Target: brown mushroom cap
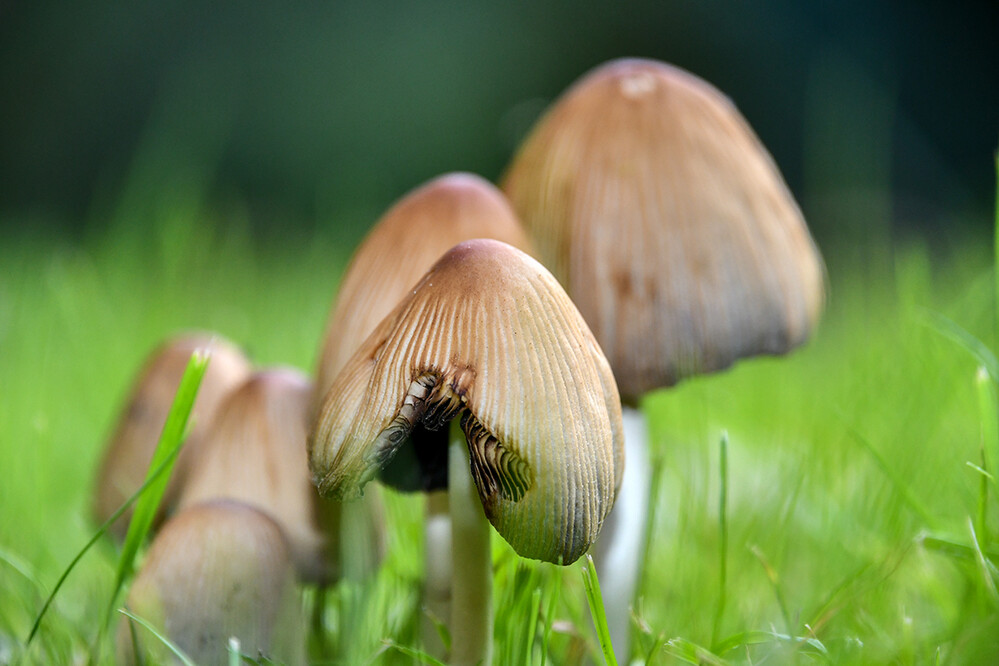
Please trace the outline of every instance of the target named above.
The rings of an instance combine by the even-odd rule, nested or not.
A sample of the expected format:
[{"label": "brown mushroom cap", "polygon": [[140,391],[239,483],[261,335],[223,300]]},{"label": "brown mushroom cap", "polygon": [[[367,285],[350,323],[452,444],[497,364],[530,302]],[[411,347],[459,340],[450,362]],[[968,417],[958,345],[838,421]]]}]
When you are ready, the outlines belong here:
[{"label": "brown mushroom cap", "polygon": [[824,297],[822,261],[800,213],[774,162],[734,105],[710,84],[683,70],[656,61],[628,59],[610,62],[589,73],[568,90],[539,123],[520,149],[502,185],[545,261],[569,292],[609,358],[623,397],[630,402],[652,388],[672,385],[686,376],[722,369],[743,356],[784,353],[804,341],[817,323]]},{"label": "brown mushroom cap", "polygon": [[472,472],[487,518],[520,555],[552,562],[572,563],[593,542],[610,508],[624,468],[619,397],[609,366],[581,316],[552,275],[528,255],[502,242],[480,239],[459,244],[440,259],[407,297],[379,325],[344,368],[329,391],[309,441],[310,465],[321,494],[350,499],[394,454],[416,423],[435,430],[457,416],[468,441]]},{"label": "brown mushroom cap", "polygon": [[[209,419],[222,398],[251,373],[251,363],[236,345],[210,333],[194,333],[181,336],[164,343],[150,356],[134,384],[113,436],[105,452],[97,475],[93,512],[97,523],[103,523],[143,484],[163,427],[185,369],[193,352],[199,349],[210,350],[211,357],[192,410],[190,420],[192,433],[198,433]],[[118,538],[124,537],[131,514],[130,509],[113,524],[110,531]],[[180,460],[186,455],[181,449]]]},{"label": "brown mushroom cap", "polygon": [[339,531],[339,504],[322,501],[312,483],[308,467],[306,445],[312,384],[302,373],[290,368],[277,368],[256,372],[223,400],[209,425],[187,443],[186,467],[178,471],[178,510],[212,499],[227,498],[240,501],[264,511],[275,519],[288,537],[294,561],[301,577],[311,582],[330,582],[338,573],[336,545]]},{"label": "brown mushroom cap", "polygon": [[[214,502],[190,507],[167,521],[152,543],[143,565],[131,586],[126,605],[131,612],[152,623],[199,665],[228,664],[227,647],[230,636],[240,639],[242,652],[256,657],[259,652],[287,663],[301,663],[304,651],[304,636],[297,606],[293,568],[283,533],[276,523],[263,512],[236,502]],[[117,637],[119,659],[126,663],[141,663],[134,654],[130,619],[122,618]],[[133,632],[141,650],[150,650],[161,659],[167,655],[154,653],[163,646],[143,628],[136,625]]]},{"label": "brown mushroom cap", "polygon": [[475,238],[493,238],[527,251],[529,242],[509,203],[497,188],[480,177],[470,173],[451,173],[436,178],[410,192],[396,204],[377,222],[353,256],[341,283],[335,308],[330,317],[317,371],[316,408],[339,371],[376,326],[415,285],[426,272],[445,252],[458,243]]}]

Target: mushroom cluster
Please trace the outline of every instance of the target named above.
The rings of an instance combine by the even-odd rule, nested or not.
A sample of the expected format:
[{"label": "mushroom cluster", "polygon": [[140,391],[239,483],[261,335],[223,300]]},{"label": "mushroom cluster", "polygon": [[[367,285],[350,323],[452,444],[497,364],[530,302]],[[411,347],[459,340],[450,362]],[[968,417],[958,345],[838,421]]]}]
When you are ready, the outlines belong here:
[{"label": "mushroom cluster", "polygon": [[[406,195],[377,222],[350,261],[320,344],[315,381],[290,368],[256,369],[233,345],[205,335],[180,337],[159,349],[140,376],[101,467],[94,515],[103,520],[140,486],[186,358],[194,348],[210,346],[213,356],[195,408],[195,423],[164,500],[163,522],[128,596],[130,610],[157,626],[200,663],[223,663],[226,640],[233,635],[252,651],[296,664],[304,658],[293,580],[328,585],[345,574],[370,574],[382,554],[379,492],[363,492],[373,478],[402,491],[425,491],[426,614],[445,621],[452,637],[450,650],[425,631],[424,649],[452,664],[491,664],[492,528],[521,556],[568,566],[594,547],[618,659],[629,659],[629,606],[640,570],[649,482],[647,427],[638,406],[643,394],[695,374],[720,370],[749,355],[785,353],[806,340],[816,326],[824,301],[823,264],[799,210],[768,153],[729,99],[698,77],[660,62],[631,59],[605,63],[573,85],[538,123],[512,161],[499,189],[476,175],[455,173],[436,178]],[[148,648],[142,630],[126,619],[119,628],[119,652],[129,664]],[[348,555],[347,543],[369,544]]]},{"label": "mushroom cluster", "polygon": [[[113,501],[126,499],[140,488],[188,357],[198,349],[208,353],[209,363],[193,413],[194,422],[163,498],[154,538],[127,600],[129,611],[154,625],[198,663],[228,663],[228,638],[237,638],[245,652],[296,664],[304,661],[304,640],[294,581],[326,586],[341,576],[339,504],[321,501],[310,477],[305,450],[313,383],[302,373],[290,368],[255,368],[234,345],[207,333],[171,339],[154,353],[139,376],[102,463],[96,486],[95,516],[102,521],[113,512]],[[138,661],[158,643],[147,640],[146,629],[123,619],[119,631],[119,655],[126,662]],[[364,530],[375,534],[370,571],[380,557],[380,523]]]}]

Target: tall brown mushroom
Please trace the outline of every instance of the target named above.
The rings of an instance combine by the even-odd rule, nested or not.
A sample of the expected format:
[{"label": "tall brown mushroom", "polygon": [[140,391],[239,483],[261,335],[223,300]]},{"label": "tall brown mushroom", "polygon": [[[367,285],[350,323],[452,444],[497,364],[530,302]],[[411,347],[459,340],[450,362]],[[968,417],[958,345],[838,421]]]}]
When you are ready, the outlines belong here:
[{"label": "tall brown mushroom", "polygon": [[[254,508],[233,501],[219,501],[191,506],[168,520],[156,536],[128,594],[126,607],[176,644],[193,662],[206,666],[229,664],[228,647],[231,636],[237,638],[244,653],[256,658],[261,655],[289,664],[304,664],[304,636],[294,583],[294,570],[283,532],[271,518]],[[118,658],[125,664],[164,663],[169,655],[164,645],[129,618],[123,618],[118,627],[117,644]]]},{"label": "tall brown mushroom", "polygon": [[[451,173],[436,178],[411,191],[383,215],[354,254],[344,276],[328,324],[317,370],[315,405],[317,409],[340,370],[376,326],[413,288],[437,260],[454,245],[475,238],[493,238],[528,251],[527,237],[506,199],[497,188],[474,173]],[[450,614],[450,548],[447,494],[441,490],[446,484],[447,468],[442,464],[431,466],[424,452],[447,444],[447,432],[431,433],[418,425],[387,476],[387,481],[404,490],[428,490],[425,526],[426,571],[424,600],[430,615],[446,620]],[[443,651],[435,626],[424,621],[424,642],[428,650],[440,655]],[[347,513],[365,514],[363,509],[346,508]],[[414,461],[422,456],[422,464]]]},{"label": "tall brown mushroom", "polygon": [[434,430],[452,422],[453,442],[430,453],[447,461],[453,538],[454,591],[452,664],[488,663],[491,638],[489,523],[523,556],[569,565],[593,543],[614,500],[623,461],[619,399],[608,364],[582,318],[556,280],[535,260],[503,242],[480,239],[459,244],[442,257],[406,297],[374,330],[338,376],[325,398],[310,440],[310,464],[321,493],[343,499],[359,496],[365,484],[390,461],[417,423]]},{"label": "tall brown mushroom", "polygon": [[[234,344],[217,335],[209,333],[191,333],[176,337],[164,343],[151,354],[134,383],[113,435],[103,456],[96,479],[93,508],[93,514],[97,523],[103,523],[133,494],[142,486],[175,394],[192,353],[199,349],[210,350],[211,357],[191,413],[191,433],[198,433],[210,419],[220,401],[235,386],[244,380],[251,371],[251,363]],[[110,531],[118,540],[124,538],[131,514],[129,509],[111,526]],[[187,455],[183,448],[178,458],[178,465]]]},{"label": "tall brown mushroom", "polygon": [[[721,370],[740,358],[760,354],[782,354],[802,343],[816,326],[824,299],[822,261],[796,204],[769,154],[734,105],[712,85],[683,70],[652,60],[624,59],[602,65],[580,79],[557,101],[528,136],[501,184],[531,235],[542,258],[566,288],[607,354],[626,405],[633,407],[648,390],[671,385],[690,375]],[[640,525],[644,522],[645,496],[629,501],[628,492],[648,485],[646,444],[644,418],[625,409],[625,422],[634,421],[636,435],[628,437],[626,487],[612,520],[624,511]],[[637,535],[632,563],[616,561],[602,568],[609,575],[637,570],[641,534]],[[609,614],[624,621],[617,643],[627,642],[627,606]],[[622,590],[633,584],[612,582],[609,588]]]}]

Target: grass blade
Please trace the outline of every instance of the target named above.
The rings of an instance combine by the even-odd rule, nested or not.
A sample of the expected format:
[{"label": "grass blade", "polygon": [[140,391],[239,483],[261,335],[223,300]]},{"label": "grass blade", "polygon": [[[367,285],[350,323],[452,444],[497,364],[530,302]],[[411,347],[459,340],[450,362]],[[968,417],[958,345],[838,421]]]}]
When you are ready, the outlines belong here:
[{"label": "grass blade", "polygon": [[985,595],[991,603],[994,608],[999,608],[999,589],[997,589],[996,578],[999,577],[999,572],[994,564],[985,554],[980,546],[980,542],[981,536],[977,534],[972,520],[968,518],[968,527],[975,556],[975,562],[979,571]]},{"label": "grass blade", "polygon": [[777,602],[789,635],[793,635],[794,629],[783,592],[781,585],[779,574],[766,557],[762,550],[757,545],[750,545],[749,549],[762,565],[774,591]]},{"label": "grass blade", "polygon": [[242,660],[241,647],[239,639],[235,637],[230,637],[227,648],[228,652],[228,666],[239,666]]},{"label": "grass blade", "polygon": [[999,469],[999,411],[997,411],[997,403],[996,384],[989,376],[984,367],[980,367],[976,375],[976,384],[979,406],[979,413],[981,424],[982,447],[986,470],[990,475],[993,485],[995,485],[995,477]]},{"label": "grass blade", "polygon": [[683,662],[698,666],[702,666],[706,664],[713,666],[727,666],[728,662],[711,651],[686,639],[680,638],[676,638],[668,640],[664,647],[665,651],[671,656]]},{"label": "grass blade", "polygon": [[26,648],[30,644],[36,634],[47,611],[65,581],[76,565],[89,550],[107,531],[114,522],[130,507],[135,503],[138,498],[151,484],[157,480],[166,469],[168,463],[172,463],[176,453],[151,472],[144,484],[115,511],[98,529],[91,538],[75,556],[68,566],[64,570],[36,618],[25,644]]},{"label": "grass blade", "polygon": [[721,435],[720,446],[720,461],[719,532],[720,543],[719,550],[719,594],[712,632],[712,645],[714,650],[722,618],[725,610],[726,602],[727,558],[728,541],[727,524],[727,507],[728,449],[728,436],[726,432]]},{"label": "grass blade", "polygon": [[184,666],[196,666],[192,660],[177,646],[147,621],[123,608],[119,608],[118,612],[127,617],[133,622],[137,623],[148,631],[159,641],[171,651]]},{"label": "grass blade", "polygon": [[192,356],[186,368],[175,396],[150,465],[150,471],[165,464],[163,472],[155,479],[151,479],[152,471],[147,477],[148,488],[137,502],[127,531],[120,558],[108,613],[105,617],[109,620],[117,597],[126,578],[132,573],[135,556],[149,531],[168,483],[171,471],[184,438],[190,413],[210,358],[210,352],[198,350]]},{"label": "grass blade", "polygon": [[936,521],[925,506],[904,480],[873,445],[858,431],[848,424],[844,423],[847,430],[857,442],[861,444],[875,460],[878,466],[896,488],[906,503],[922,520],[928,527],[936,528]]},{"label": "grass blade", "polygon": [[561,591],[561,575],[554,575],[550,587],[550,596],[547,609],[544,620],[544,629],[542,637],[542,643],[541,666],[546,666],[549,652],[550,641],[555,614]]},{"label": "grass blade", "polygon": [[422,651],[402,645],[386,639],[385,644],[387,648],[393,649],[413,659],[422,664],[428,664],[432,666],[447,666],[447,664],[428,654]]},{"label": "grass blade", "polygon": [[[973,562],[977,558],[976,548],[968,545],[958,538],[947,535],[923,533],[916,538],[916,542],[928,550],[939,553],[960,561]],[[999,560],[999,549],[991,548],[987,549],[980,549],[984,555],[993,560]]]},{"label": "grass blade", "polygon": [[525,649],[525,655],[523,663],[528,665],[533,663],[533,653],[537,630],[537,626],[540,616],[540,610],[542,591],[540,587],[537,587],[532,594],[528,627],[527,643]]},{"label": "grass blade", "polygon": [[591,554],[587,554],[585,563],[582,568],[583,583],[592,619],[607,666],[618,666],[614,653],[598,579]]},{"label": "grass blade", "polygon": [[994,295],[995,301],[995,310],[994,310],[997,340],[999,337],[999,150],[994,155],[996,179],[996,191],[994,229],[994,245],[993,268],[994,278],[996,282]]},{"label": "grass blade", "polygon": [[951,319],[937,312],[929,310],[922,310],[923,323],[927,325],[941,335],[951,340],[975,357],[980,364],[984,366],[993,380],[999,382],[999,361],[993,352],[980,340]]},{"label": "grass blade", "polygon": [[[65,581],[78,562],[128,508],[136,503],[136,508],[129,526],[119,565],[114,591],[102,627],[102,631],[110,619],[118,593],[126,577],[130,573],[134,557],[152,522],[167,483],[184,435],[192,406],[209,361],[209,353],[194,353],[186,368],[163,429],[159,443],[150,464],[146,479],[140,488],[107,519],[78,553],[62,573],[35,620],[25,644],[29,645],[38,632],[41,622]],[[140,530],[138,519],[146,526]]]}]

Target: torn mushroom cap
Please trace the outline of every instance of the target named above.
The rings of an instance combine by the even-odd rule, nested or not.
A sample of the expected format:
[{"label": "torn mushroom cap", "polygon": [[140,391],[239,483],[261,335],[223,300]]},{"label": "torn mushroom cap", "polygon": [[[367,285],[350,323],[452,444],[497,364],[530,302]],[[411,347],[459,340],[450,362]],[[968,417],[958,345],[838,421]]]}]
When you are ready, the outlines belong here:
[{"label": "torn mushroom cap", "polygon": [[783,353],[804,341],[817,323],[824,297],[822,262],[800,212],[773,161],[735,106],[710,84],[685,71],[653,60],[615,60],[588,74],[563,95],[524,142],[502,185],[545,261],[568,290],[610,360],[623,397],[631,401],[650,389],[674,384],[687,375],[723,369],[742,356]]},{"label": "torn mushroom cap", "polygon": [[392,456],[414,426],[421,424],[433,430],[458,417],[468,442],[473,476],[488,520],[521,556],[567,564],[577,559],[594,540],[613,502],[623,468],[622,426],[618,394],[610,368],[581,316],[551,274],[523,252],[496,240],[474,240],[460,244],[448,252],[360,347],[329,390],[310,439],[310,465],[321,494],[342,498],[353,497]]},{"label": "torn mushroom cap", "polygon": [[460,242],[476,238],[493,238],[527,251],[529,242],[509,203],[497,188],[480,177],[469,173],[452,173],[436,178],[409,193],[386,213],[372,229],[354,255],[344,276],[325,336],[317,372],[316,403],[318,407],[337,374],[375,327],[415,285],[431,266],[449,249]]},{"label": "torn mushroom cap", "polygon": [[312,483],[308,468],[306,443],[312,385],[303,374],[289,367],[256,372],[225,398],[208,427],[187,443],[189,465],[180,471],[178,509],[212,499],[227,498],[241,501],[267,512],[281,525],[287,536],[300,577],[311,582],[328,583],[338,575],[338,564],[339,504],[322,501]]},{"label": "torn mushroom cap", "polygon": [[[192,433],[198,433],[209,419],[222,398],[251,373],[251,363],[233,343],[211,333],[194,333],[181,336],[164,343],[150,356],[137,379],[101,463],[96,482],[93,512],[97,522],[103,523],[143,484],[163,427],[185,369],[193,352],[199,349],[210,350],[211,356],[190,416]],[[118,538],[124,537],[131,514],[129,509],[113,524],[110,531]],[[186,454],[183,448],[180,457],[181,462]]]},{"label": "torn mushroom cap", "polygon": [[[294,583],[294,572],[285,538],[279,526],[263,512],[236,502],[220,501],[189,507],[168,520],[155,538],[139,572],[131,586],[126,605],[131,612],[148,621],[198,664],[228,664],[227,646],[230,637],[238,637],[243,654],[268,656],[286,663],[303,663],[304,639]],[[118,657],[125,663],[145,663],[134,654],[133,635],[142,652],[164,647],[147,630],[124,617],[118,627]]]}]

